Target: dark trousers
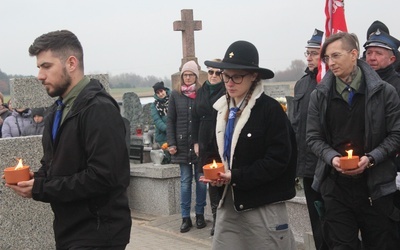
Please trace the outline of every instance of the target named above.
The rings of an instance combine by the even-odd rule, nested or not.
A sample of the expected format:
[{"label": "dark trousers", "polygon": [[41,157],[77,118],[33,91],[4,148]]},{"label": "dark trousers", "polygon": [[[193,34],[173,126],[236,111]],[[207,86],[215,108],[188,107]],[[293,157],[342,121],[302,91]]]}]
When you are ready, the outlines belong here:
[{"label": "dark trousers", "polygon": [[367,188],[366,177],[352,178],[342,176],[335,171],[325,179],[321,186],[321,192],[325,207],[325,213],[322,226],[324,237],[330,249],[338,250],[347,249],[360,249],[359,231],[361,234],[363,249],[368,250],[382,250],[380,249],[391,250],[400,249],[396,221],[391,218],[395,213],[392,196],[386,196],[374,201],[370,201]]},{"label": "dark trousers", "polygon": [[319,215],[315,207],[314,201],[322,201],[322,199],[321,194],[317,192],[313,189],[311,187],[313,180],[313,178],[311,178],[303,177],[303,186],[306,199],[307,203],[307,206],[311,224],[313,236],[315,244],[317,250],[328,250],[328,247],[323,238],[321,222]]},{"label": "dark trousers", "polygon": [[210,203],[212,211],[213,216],[214,215],[216,214],[218,205],[221,198],[219,192],[219,188],[217,186],[213,186],[209,185],[208,189],[209,193]]},{"label": "dark trousers", "polygon": [[[394,195],[394,199],[393,197],[395,206],[396,207],[400,210],[400,191],[398,190],[397,190]],[[400,220],[397,224],[398,228],[399,237],[400,239]]]}]

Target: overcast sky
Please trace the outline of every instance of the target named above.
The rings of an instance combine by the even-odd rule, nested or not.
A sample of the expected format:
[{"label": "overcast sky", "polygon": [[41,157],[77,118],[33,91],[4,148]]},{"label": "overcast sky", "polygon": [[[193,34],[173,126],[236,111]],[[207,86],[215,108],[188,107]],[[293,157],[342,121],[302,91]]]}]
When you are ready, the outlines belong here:
[{"label": "overcast sky", "polygon": [[[173,31],[173,22],[181,19],[181,9],[193,9],[194,19],[202,21],[202,30],[195,32],[196,56],[202,69],[206,69],[203,61],[222,57],[230,44],[237,40],[246,40],[257,46],[260,56],[260,66],[276,71],[287,69],[292,60],[299,59],[304,60],[305,43],[312,35],[314,28],[324,30],[325,17],[324,12],[325,0],[283,0],[279,1],[265,0],[198,0],[194,1],[188,0],[71,0],[67,1],[49,0],[2,0],[0,7],[0,69],[7,74],[37,75],[36,60],[28,56],[28,48],[35,38],[46,32],[62,29],[68,29],[77,35],[84,48],[86,73],[108,73],[113,75],[123,73],[134,73],[142,76],[153,75],[159,77],[168,77],[179,70],[182,57],[182,43],[181,32]],[[392,35],[400,39],[399,13],[400,5],[399,0],[345,0],[345,13],[349,32],[357,33],[361,45],[366,41],[366,31],[373,20],[380,20],[388,26]]]}]

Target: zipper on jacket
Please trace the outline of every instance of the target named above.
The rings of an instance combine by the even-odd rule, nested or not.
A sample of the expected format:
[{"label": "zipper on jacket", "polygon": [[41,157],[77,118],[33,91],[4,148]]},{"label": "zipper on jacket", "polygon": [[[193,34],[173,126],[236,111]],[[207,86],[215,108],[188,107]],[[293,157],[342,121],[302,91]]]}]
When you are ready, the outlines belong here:
[{"label": "zipper on jacket", "polygon": [[97,230],[99,230],[101,222],[98,210],[96,213],[97,217]]}]

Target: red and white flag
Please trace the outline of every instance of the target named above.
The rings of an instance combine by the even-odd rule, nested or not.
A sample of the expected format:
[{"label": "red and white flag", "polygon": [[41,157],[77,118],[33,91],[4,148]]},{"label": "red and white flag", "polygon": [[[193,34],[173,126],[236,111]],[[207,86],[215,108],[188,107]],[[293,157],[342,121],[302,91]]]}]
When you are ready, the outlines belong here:
[{"label": "red and white flag", "polygon": [[[325,25],[325,35],[322,39],[322,45],[326,37],[327,39],[330,35],[341,32],[347,32],[347,28],[344,10],[344,0],[326,0],[325,9],[326,20]],[[327,70],[327,65],[321,60],[323,56],[321,54],[320,62],[318,66],[317,82],[320,82]]]}]

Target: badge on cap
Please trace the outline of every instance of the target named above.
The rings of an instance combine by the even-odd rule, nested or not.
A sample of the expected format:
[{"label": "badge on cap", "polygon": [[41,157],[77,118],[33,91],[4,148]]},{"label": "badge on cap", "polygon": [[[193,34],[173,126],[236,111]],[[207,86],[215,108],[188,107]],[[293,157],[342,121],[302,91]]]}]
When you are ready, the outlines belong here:
[{"label": "badge on cap", "polygon": [[231,58],[235,55],[234,54],[232,51],[229,55],[229,58]]},{"label": "badge on cap", "polygon": [[400,41],[379,29],[378,29],[370,35],[367,41],[364,45],[365,48],[372,47],[379,47],[394,51],[392,52],[396,52],[397,51],[400,45]]}]

